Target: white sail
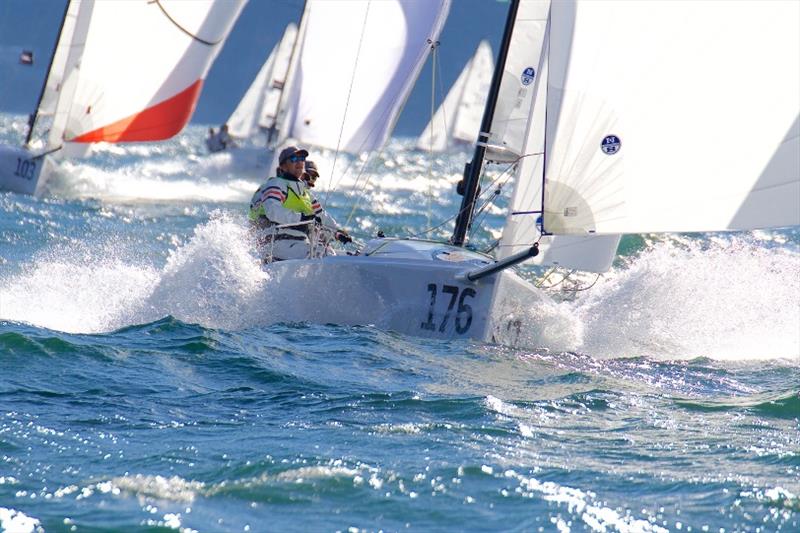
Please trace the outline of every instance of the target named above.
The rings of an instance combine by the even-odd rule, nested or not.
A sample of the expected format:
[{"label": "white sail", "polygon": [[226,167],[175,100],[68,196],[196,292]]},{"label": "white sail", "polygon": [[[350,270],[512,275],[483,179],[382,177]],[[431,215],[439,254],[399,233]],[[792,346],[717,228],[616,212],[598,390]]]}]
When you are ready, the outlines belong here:
[{"label": "white sail", "polygon": [[547,231],[564,234],[735,230],[800,224],[800,3],[792,1],[726,2],[577,2],[554,2],[551,13],[547,121],[547,149],[544,226]]},{"label": "white sail", "polygon": [[449,10],[450,0],[423,2],[412,0],[391,0],[367,2],[356,0],[310,0],[307,4],[301,31],[302,48],[291,74],[291,91],[285,107],[286,118],[281,129],[281,139],[292,138],[307,144],[355,153],[378,149],[387,140],[429,52],[429,40],[437,40]]},{"label": "white sail", "polygon": [[528,126],[522,148],[523,156],[516,165],[515,184],[506,221],[496,254],[498,259],[503,259],[530,247],[535,242],[539,242],[539,254],[527,262],[534,264],[554,265],[591,272],[605,272],[611,267],[620,239],[620,235],[566,236],[541,236],[542,208],[542,185],[543,181],[546,104],[546,93],[548,74],[548,65],[545,42],[539,42],[544,51],[536,68],[536,78],[533,85],[535,97],[527,121]]},{"label": "white sail", "polygon": [[287,26],[282,39],[276,51],[275,62],[269,82],[263,95],[263,100],[258,119],[258,127],[265,129],[275,128],[279,110],[280,99],[284,89],[293,52],[296,48],[298,29],[293,22]]},{"label": "white sail", "polygon": [[[63,127],[51,129],[51,145],[61,140],[78,143],[164,140],[179,132],[191,117],[205,76],[244,4],[244,0],[175,0],[108,2],[85,0],[80,3],[80,13],[74,34],[65,78],[59,96],[54,123]],[[80,31],[84,22],[86,31]]]},{"label": "white sail", "polygon": [[258,129],[266,113],[265,109],[269,96],[278,82],[282,84],[288,65],[288,58],[285,54],[286,49],[291,51],[297,31],[297,26],[291,22],[285,30],[281,40],[272,50],[245,94],[227,121],[229,132],[233,137],[246,138],[252,136]]},{"label": "white sail", "polygon": [[539,64],[543,38],[546,28],[550,4],[550,0],[523,0],[519,4],[501,82],[491,128],[490,147],[487,151],[486,159],[492,161],[515,161],[523,152],[523,144],[528,126],[529,114],[533,100],[535,72]]},{"label": "white sail", "polygon": [[[86,34],[77,38],[75,34],[76,28],[79,24],[79,19],[81,7],[81,1],[72,0],[67,4],[65,15],[59,36],[53,55],[42,96],[35,114],[42,116],[52,115],[55,111],[58,95],[62,87],[64,76],[68,69],[68,61],[74,40],[82,41]],[[91,9],[90,7],[84,10],[84,18]]]},{"label": "white sail", "polygon": [[468,62],[447,95],[418,139],[416,147],[421,150],[440,152],[445,150],[455,140],[474,143],[477,138],[494,67],[494,60],[490,44],[484,40],[480,43],[475,53]]}]

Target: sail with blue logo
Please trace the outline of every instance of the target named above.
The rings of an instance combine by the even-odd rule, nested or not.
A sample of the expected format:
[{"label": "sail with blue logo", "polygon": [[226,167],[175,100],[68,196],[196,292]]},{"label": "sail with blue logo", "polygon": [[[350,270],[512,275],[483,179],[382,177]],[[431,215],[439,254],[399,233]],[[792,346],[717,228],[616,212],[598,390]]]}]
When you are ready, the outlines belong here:
[{"label": "sail with blue logo", "polygon": [[722,13],[718,2],[576,2],[553,2],[551,10],[547,90],[546,163],[544,186],[544,229],[550,233],[575,235],[627,233],[721,231],[800,225],[800,2],[748,1],[726,3]]}]

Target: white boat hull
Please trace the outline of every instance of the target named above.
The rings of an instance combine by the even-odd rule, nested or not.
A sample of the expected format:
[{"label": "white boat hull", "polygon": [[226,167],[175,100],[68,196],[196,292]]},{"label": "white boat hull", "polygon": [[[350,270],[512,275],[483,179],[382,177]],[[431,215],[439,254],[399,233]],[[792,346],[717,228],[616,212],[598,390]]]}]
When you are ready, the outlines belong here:
[{"label": "white boat hull", "polygon": [[[270,293],[273,306],[279,308],[281,320],[348,325],[373,325],[381,329],[417,336],[441,339],[466,338],[510,344],[521,334],[520,312],[548,299],[540,291],[508,270],[475,282],[466,281],[460,275],[492,260],[450,245],[416,241],[398,241],[381,238],[366,245],[367,255],[328,257],[316,260],[291,260],[265,265],[266,272],[275,278],[274,289]],[[386,243],[395,250],[369,256],[369,250]],[[421,243],[424,249],[407,252]],[[457,260],[440,258],[454,255]]]},{"label": "white boat hull", "polygon": [[8,191],[31,195],[36,194],[42,185],[41,181],[42,170],[45,164],[45,157],[35,158],[33,154],[24,148],[6,145],[0,145],[0,191]]}]

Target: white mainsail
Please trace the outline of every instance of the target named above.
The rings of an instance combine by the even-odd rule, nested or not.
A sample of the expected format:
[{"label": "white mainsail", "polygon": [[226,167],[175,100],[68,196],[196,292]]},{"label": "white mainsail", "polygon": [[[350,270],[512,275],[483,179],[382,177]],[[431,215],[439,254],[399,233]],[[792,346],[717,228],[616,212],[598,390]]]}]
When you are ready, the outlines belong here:
[{"label": "white mainsail", "polygon": [[494,66],[494,62],[491,46],[488,41],[484,40],[479,43],[475,53],[467,63],[447,95],[418,139],[416,147],[421,150],[440,152],[445,150],[455,141],[474,143],[477,138]]},{"label": "white mainsail", "polygon": [[544,230],[559,234],[668,232],[734,230],[800,225],[800,3],[791,1],[727,2],[554,2],[551,10],[546,145],[547,149]]},{"label": "white mainsail", "polygon": [[191,117],[206,74],[245,3],[245,0],[173,0],[110,2],[83,0],[80,4],[76,27],[73,33],[63,84],[60,90],[49,144],[55,146],[61,141],[78,143],[148,141],[166,139],[178,133]]},{"label": "white mainsail", "polygon": [[307,4],[299,39],[302,47],[289,79],[290,91],[282,107],[286,114],[281,127],[281,142],[289,137],[307,144],[354,153],[379,149],[388,138],[429,52],[429,41],[437,39],[449,11],[450,0],[423,2],[408,0],[361,1],[357,0],[309,0]]},{"label": "white mainsail", "polygon": [[291,22],[285,30],[282,39],[272,50],[245,94],[228,120],[229,132],[233,137],[246,138],[256,133],[259,127],[267,128],[272,126],[267,117],[272,117],[273,124],[277,106],[280,86],[284,83],[290,55],[297,33],[297,26]]}]

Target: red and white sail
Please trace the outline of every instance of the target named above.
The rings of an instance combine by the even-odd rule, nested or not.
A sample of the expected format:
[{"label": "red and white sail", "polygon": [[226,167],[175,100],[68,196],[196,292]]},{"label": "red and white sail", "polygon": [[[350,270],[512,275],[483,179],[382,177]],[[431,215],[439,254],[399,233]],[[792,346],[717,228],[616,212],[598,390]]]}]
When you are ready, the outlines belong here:
[{"label": "red and white sail", "polygon": [[78,143],[152,141],[167,139],[178,133],[188,122],[195,108],[205,76],[247,0],[131,0],[115,2],[89,0],[73,1],[70,6],[72,29],[62,37],[56,56],[58,60],[62,46],[66,51],[64,59],[54,63],[64,74],[51,74],[58,89],[58,99],[48,144],[53,147],[66,142]]}]

